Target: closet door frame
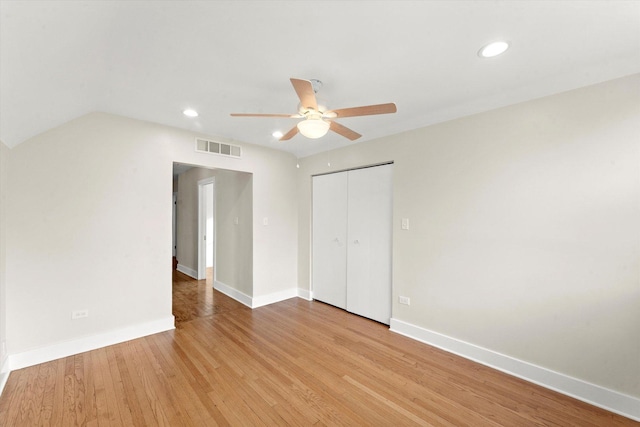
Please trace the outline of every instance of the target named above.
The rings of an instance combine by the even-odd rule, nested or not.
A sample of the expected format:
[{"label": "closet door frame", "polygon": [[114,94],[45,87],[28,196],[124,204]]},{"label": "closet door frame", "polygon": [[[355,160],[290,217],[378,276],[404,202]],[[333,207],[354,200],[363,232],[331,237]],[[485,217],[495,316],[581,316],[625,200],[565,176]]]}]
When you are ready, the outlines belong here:
[{"label": "closet door frame", "polygon": [[[386,324],[390,322],[392,299],[392,257],[393,235],[393,188],[392,169],[393,161],[319,174],[312,176],[312,210],[311,263],[312,295],[313,299],[331,304],[357,314]],[[353,293],[351,297],[353,310],[349,310],[348,291],[348,251],[358,250],[363,248],[356,242],[359,238],[352,238],[348,234],[348,226],[349,216],[348,210],[349,196],[347,192],[349,173],[380,166],[389,166],[390,172],[388,187],[389,197],[388,249],[388,264],[387,269],[381,269],[388,281],[387,290],[377,290],[377,295],[383,295],[385,300],[381,309],[379,303],[373,313],[362,309],[362,301],[353,301]],[[327,211],[330,207],[321,208],[317,192],[322,190],[316,187],[316,178],[331,175],[338,176],[341,173],[345,180],[341,189],[334,190],[339,197],[344,199],[340,202],[336,202],[332,216],[337,219],[341,232],[332,231],[327,234],[325,225],[318,226],[319,215],[321,210]],[[330,286],[338,286],[330,292],[335,296],[328,296],[325,287],[326,280],[332,273],[335,279]],[[344,294],[344,298],[335,299],[336,294]],[[332,255],[327,255],[330,251],[334,251]],[[333,265],[328,262],[332,258]]]}]

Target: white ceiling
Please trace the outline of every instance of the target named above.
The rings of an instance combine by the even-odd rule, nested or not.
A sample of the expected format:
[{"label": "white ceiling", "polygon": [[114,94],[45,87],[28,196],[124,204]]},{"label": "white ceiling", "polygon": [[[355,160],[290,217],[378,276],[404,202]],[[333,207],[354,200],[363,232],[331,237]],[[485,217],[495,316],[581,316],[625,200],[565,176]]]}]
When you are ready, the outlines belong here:
[{"label": "white ceiling", "polygon": [[[0,139],[10,148],[37,134],[92,111],[103,111],[288,151],[302,156],[351,143],[333,132],[319,140],[310,140],[298,135],[288,142],[278,142],[271,134],[277,128],[285,132],[296,124],[294,119],[231,118],[231,112],[296,113],[298,100],[288,78],[319,79],[325,83],[318,96],[331,109],[389,102],[397,103],[397,114],[341,119],[340,123],[364,135],[359,142],[615,78],[640,72],[640,1],[174,1],[0,1]],[[498,58],[480,59],[476,53],[484,44],[501,38],[511,42],[511,49]],[[201,116],[191,120],[180,113],[187,107],[196,109]]]}]

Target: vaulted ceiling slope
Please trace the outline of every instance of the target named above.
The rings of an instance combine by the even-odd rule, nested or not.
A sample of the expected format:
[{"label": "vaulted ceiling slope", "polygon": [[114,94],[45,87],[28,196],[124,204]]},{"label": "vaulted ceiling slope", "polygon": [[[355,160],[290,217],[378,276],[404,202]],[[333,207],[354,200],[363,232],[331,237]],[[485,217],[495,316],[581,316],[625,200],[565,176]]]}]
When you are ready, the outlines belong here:
[{"label": "vaulted ceiling slope", "polygon": [[[102,111],[186,129],[231,140],[264,145],[303,156],[352,143],[333,132],[316,141],[298,135],[288,142],[278,142],[271,132],[291,129],[296,120],[284,118],[231,118],[231,112],[296,113],[298,100],[288,78],[320,79],[324,84],[317,97],[332,109],[395,101],[397,114],[347,118],[340,122],[363,135],[359,142],[640,72],[640,1],[327,1],[319,2],[285,1],[0,1],[0,139],[11,148],[37,134],[92,111]],[[511,46],[505,54],[491,59],[479,58],[477,51],[493,40],[507,40]],[[190,107],[200,112],[197,118],[186,118],[181,111]]]}]

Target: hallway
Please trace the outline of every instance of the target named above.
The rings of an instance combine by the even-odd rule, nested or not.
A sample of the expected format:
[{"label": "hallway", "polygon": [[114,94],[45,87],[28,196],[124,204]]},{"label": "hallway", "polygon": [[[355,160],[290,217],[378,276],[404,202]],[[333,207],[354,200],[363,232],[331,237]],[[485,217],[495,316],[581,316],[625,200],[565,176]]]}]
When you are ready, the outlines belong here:
[{"label": "hallway", "polygon": [[173,270],[172,285],[173,299],[172,308],[172,312],[175,318],[175,322],[176,328],[181,328],[184,323],[200,318],[210,318],[212,315],[227,312],[239,308],[246,308],[244,305],[228,297],[213,289],[212,282],[213,273],[211,268],[207,268],[207,276],[206,280],[196,280],[176,270]]}]

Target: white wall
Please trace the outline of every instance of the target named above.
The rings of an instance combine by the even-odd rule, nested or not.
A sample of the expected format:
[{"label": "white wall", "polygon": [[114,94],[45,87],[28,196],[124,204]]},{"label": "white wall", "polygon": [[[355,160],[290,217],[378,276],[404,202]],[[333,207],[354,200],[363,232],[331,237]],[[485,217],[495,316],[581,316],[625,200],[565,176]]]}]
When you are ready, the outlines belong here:
[{"label": "white wall", "polygon": [[[8,173],[11,184],[8,190],[6,270],[7,300],[12,302],[7,306],[7,337],[10,355],[14,355],[153,322],[171,320],[171,223],[172,165],[176,162],[248,172],[254,175],[253,217],[271,216],[270,228],[253,223],[253,270],[257,279],[253,283],[254,294],[270,293],[297,287],[296,254],[297,215],[295,197],[295,158],[289,154],[250,145],[243,145],[243,158],[239,160],[194,152],[195,133],[102,113],[94,112],[24,142],[12,150]],[[88,308],[89,318],[71,320],[71,311]]]},{"label": "white wall", "polygon": [[[252,185],[253,178],[251,174],[226,171],[219,171],[216,175],[216,267],[216,281],[250,296],[254,296],[253,257],[253,245],[258,243],[253,241],[252,234],[253,234]],[[239,224],[234,224],[237,217]]]},{"label": "white wall", "polygon": [[[349,147],[330,152],[333,171],[394,160],[393,318],[401,321],[630,396],[640,396],[640,74],[629,77]],[[327,153],[303,159],[299,175],[299,283],[310,288],[310,207],[311,175],[328,171]],[[400,295],[412,298],[410,307],[396,303]],[[401,218],[410,218],[410,231],[400,230]]]},{"label": "white wall", "polygon": [[[196,272],[198,267],[198,181],[210,177],[215,177],[216,198],[215,202],[216,250],[216,280],[248,296],[253,296],[253,237],[252,175],[248,173],[216,169],[193,168],[179,175],[178,180],[178,246],[177,250],[179,265]],[[239,224],[234,224],[237,217]]]},{"label": "white wall", "polygon": [[5,371],[6,362],[8,354],[5,348],[6,338],[6,259],[6,219],[8,183],[7,164],[9,153],[8,147],[0,141],[0,391],[2,390]]}]

